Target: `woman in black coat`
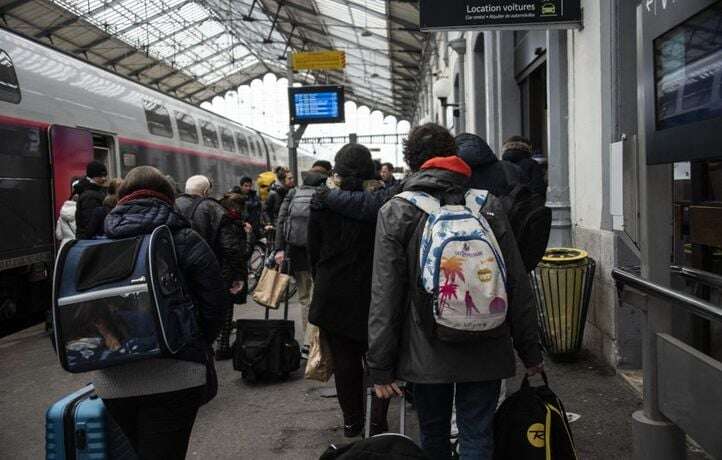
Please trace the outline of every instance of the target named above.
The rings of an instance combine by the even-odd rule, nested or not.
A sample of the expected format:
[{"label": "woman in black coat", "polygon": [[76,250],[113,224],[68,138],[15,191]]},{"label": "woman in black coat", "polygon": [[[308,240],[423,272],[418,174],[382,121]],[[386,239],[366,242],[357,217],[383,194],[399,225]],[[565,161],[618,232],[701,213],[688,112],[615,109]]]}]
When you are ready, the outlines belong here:
[{"label": "woman in black coat", "polygon": [[[337,392],[344,419],[344,433],[348,438],[361,435],[364,417],[364,355],[367,349],[367,328],[369,307],[371,298],[371,281],[375,224],[347,218],[328,209],[312,209],[309,223],[308,238],[309,260],[314,277],[314,291],[308,320],[319,327],[328,340],[333,360]],[[368,148],[357,144],[348,144],[337,153],[334,179],[342,190],[356,191],[363,190],[364,181],[374,179],[375,169]],[[376,434],[387,430],[386,412],[389,403],[374,399],[371,417],[372,433]]]}]

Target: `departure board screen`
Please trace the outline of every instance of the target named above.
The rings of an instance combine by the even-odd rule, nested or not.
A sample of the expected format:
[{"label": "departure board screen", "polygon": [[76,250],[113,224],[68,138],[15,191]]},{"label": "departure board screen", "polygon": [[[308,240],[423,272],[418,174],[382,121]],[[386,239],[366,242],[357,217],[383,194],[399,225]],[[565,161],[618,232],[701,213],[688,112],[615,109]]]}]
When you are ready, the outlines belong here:
[{"label": "departure board screen", "polygon": [[334,123],[343,122],[345,118],[344,109],[344,91],[342,86],[311,86],[309,87],[295,87],[289,89],[290,113],[291,123],[295,124],[308,123]]},{"label": "departure board screen", "polygon": [[722,3],[718,3],[676,27],[658,38],[654,42],[655,62],[656,108],[657,128],[661,130],[722,116]]}]

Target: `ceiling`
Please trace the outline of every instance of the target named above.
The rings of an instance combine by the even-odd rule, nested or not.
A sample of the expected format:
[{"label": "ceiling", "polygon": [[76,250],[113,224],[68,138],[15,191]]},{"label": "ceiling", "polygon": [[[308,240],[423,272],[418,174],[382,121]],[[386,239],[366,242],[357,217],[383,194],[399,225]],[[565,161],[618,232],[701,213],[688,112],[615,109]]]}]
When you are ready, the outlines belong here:
[{"label": "ceiling", "polygon": [[421,66],[428,48],[427,35],[418,31],[418,1],[406,0],[0,0],[0,24],[38,41],[194,104],[199,104],[271,72],[283,78],[287,73],[287,58],[289,51],[336,49],[345,51],[347,59],[346,71],[302,72],[295,75],[293,80],[309,83],[344,84],[349,98],[374,110],[405,119],[412,119]]}]

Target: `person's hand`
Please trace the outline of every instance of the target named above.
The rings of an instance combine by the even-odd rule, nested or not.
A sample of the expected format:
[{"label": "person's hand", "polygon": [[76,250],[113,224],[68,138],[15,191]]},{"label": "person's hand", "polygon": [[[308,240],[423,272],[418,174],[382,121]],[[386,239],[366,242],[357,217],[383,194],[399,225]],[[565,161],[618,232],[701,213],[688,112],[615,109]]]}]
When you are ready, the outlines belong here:
[{"label": "person's hand", "polygon": [[264,228],[264,230],[268,232],[268,231],[272,231],[274,228],[274,226],[272,225],[266,225]]},{"label": "person's hand", "polygon": [[253,232],[253,228],[251,224],[247,222],[246,221],[243,225],[244,231],[247,233],[245,234],[250,234]]},{"label": "person's hand", "polygon": [[281,265],[285,259],[285,252],[283,251],[277,251],[274,257],[275,261],[278,266],[282,266]]},{"label": "person's hand", "polygon": [[243,288],[244,283],[240,280],[235,280],[237,281],[234,281],[230,289],[229,288],[230,293],[234,295],[241,291]]},{"label": "person's hand", "polygon": [[383,399],[389,399],[395,396],[403,396],[402,391],[395,382],[390,384],[380,385],[374,385],[374,389],[376,394],[378,398]]},{"label": "person's hand", "polygon": [[540,374],[544,372],[544,368],[543,363],[541,363],[537,365],[529,368],[527,368],[526,372],[527,376],[531,377],[535,375]]}]

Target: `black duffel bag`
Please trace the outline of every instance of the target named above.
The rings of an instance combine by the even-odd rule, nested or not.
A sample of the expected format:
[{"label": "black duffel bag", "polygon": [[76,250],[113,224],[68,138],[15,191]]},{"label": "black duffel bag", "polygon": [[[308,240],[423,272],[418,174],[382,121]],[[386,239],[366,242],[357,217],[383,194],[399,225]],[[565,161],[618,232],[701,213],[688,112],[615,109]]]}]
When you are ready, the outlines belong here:
[{"label": "black duffel bag", "polygon": [[295,339],[294,322],[289,320],[244,320],[236,320],[236,339],[233,346],[233,365],[234,369],[241,372],[243,381],[248,384],[283,380],[287,379],[290,373],[299,369],[301,356],[299,343]]}]

